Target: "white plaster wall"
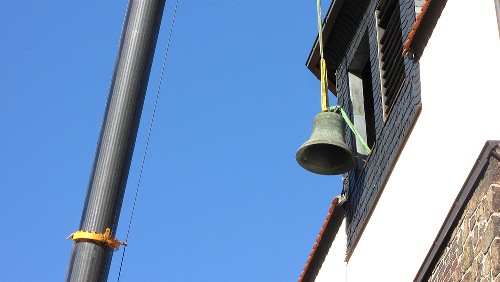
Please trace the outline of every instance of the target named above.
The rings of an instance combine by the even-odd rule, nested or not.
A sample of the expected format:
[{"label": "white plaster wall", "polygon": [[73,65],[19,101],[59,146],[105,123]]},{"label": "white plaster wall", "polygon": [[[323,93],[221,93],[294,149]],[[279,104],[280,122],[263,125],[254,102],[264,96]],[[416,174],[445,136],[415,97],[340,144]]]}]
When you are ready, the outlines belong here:
[{"label": "white plaster wall", "polygon": [[500,139],[500,42],[494,4],[494,0],[449,0],[421,59],[422,112],[363,234],[347,266],[347,281],[412,281],[425,257],[457,195],[487,139]]},{"label": "white plaster wall", "polygon": [[323,264],[316,278],[315,282],[324,282],[341,281],[345,281],[346,273],[346,265],[345,260],[346,246],[345,219],[344,219],[335,239],[332,244]]}]

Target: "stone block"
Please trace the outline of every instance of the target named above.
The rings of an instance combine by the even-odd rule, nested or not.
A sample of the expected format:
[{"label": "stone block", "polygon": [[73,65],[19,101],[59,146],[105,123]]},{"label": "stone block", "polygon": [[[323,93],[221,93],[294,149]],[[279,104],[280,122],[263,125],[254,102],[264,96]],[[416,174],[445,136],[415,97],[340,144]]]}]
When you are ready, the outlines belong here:
[{"label": "stone block", "polygon": [[469,225],[471,230],[473,230],[476,225],[476,218],[475,216],[471,216],[469,220]]},{"label": "stone block", "polygon": [[488,221],[485,230],[482,236],[482,242],[481,251],[485,254],[488,250],[492,241],[496,238],[494,237],[500,237],[500,213],[493,213]]},{"label": "stone block", "polygon": [[472,229],[474,227],[469,225],[469,218],[474,217],[474,214],[471,214],[470,211],[466,210],[464,213],[463,218],[463,231],[466,237]]},{"label": "stone block", "polygon": [[483,261],[483,268],[482,273],[485,274],[489,274],[491,270],[491,258],[489,253],[488,253],[484,256]]},{"label": "stone block", "polygon": [[461,258],[461,267],[462,273],[465,273],[470,267],[471,266],[474,259],[472,241],[471,243],[470,237],[466,242],[464,246],[464,249]]},{"label": "stone block", "polygon": [[462,273],[460,268],[457,268],[454,272],[452,276],[452,281],[461,281],[463,276],[463,273]]},{"label": "stone block", "polygon": [[479,253],[479,255],[475,257],[472,267],[473,271],[473,275],[474,273],[476,277],[482,277],[483,275],[483,271],[482,273],[483,267],[483,256],[485,256],[481,253]]},{"label": "stone block", "polygon": [[[490,243],[485,243],[484,232],[479,231],[480,229],[477,225],[476,228],[474,230],[473,237],[475,240],[474,245],[473,243],[474,249],[474,256],[476,256],[480,253],[482,252],[484,243],[485,244],[489,244]],[[486,226],[486,223],[482,225]]]},{"label": "stone block", "polygon": [[489,188],[486,197],[485,201],[485,205],[488,211],[492,213],[499,213],[500,211],[500,185],[496,184],[492,184]]},{"label": "stone block", "polygon": [[449,274],[447,276],[451,278],[455,276],[451,274],[453,274],[459,272],[460,272],[458,266],[458,258],[454,259],[451,263],[451,266],[449,272]]},{"label": "stone block", "polygon": [[459,246],[463,246],[464,238],[467,238],[467,233],[466,233],[460,228],[455,228],[459,230],[458,231],[456,235],[456,241]]},{"label": "stone block", "polygon": [[471,272],[469,271],[467,271],[460,281],[468,282],[473,281],[475,281],[474,277],[473,277]]},{"label": "stone block", "polygon": [[476,210],[475,215],[476,215],[475,217],[476,221],[486,221],[489,216],[489,215],[485,213],[484,201],[481,201]]},{"label": "stone block", "polygon": [[[472,242],[476,250],[479,244],[480,246],[481,240],[479,233],[480,234],[478,230],[479,228],[477,226],[473,226],[475,227],[471,230]],[[474,255],[476,256],[478,251],[477,249],[475,253]]]},{"label": "stone block", "polygon": [[475,277],[480,277],[479,273],[478,272],[478,264],[476,260],[473,260],[473,261],[470,268],[469,267],[469,272],[470,272],[472,277],[477,278]]},{"label": "stone block", "polygon": [[482,282],[491,282],[491,278],[490,275],[485,275],[487,276],[481,276],[479,281]]},{"label": "stone block", "polygon": [[492,242],[490,252],[491,269],[492,277],[495,277],[499,275],[500,271],[500,238],[497,238]]},{"label": "stone block", "polygon": [[470,212],[473,213],[477,208],[480,204],[482,199],[482,195],[480,196],[478,192],[479,192],[479,187],[476,187],[475,189],[475,193],[470,199],[468,203],[467,204],[469,210],[470,208]]},{"label": "stone block", "polygon": [[463,250],[462,245],[458,243],[458,237],[454,239],[450,247],[454,254],[455,259],[459,257],[462,254]]}]

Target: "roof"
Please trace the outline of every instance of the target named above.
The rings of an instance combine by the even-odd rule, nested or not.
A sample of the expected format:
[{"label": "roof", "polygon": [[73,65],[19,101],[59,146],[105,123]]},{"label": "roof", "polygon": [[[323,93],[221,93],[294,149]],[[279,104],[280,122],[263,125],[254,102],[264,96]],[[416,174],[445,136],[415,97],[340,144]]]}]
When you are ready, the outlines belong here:
[{"label": "roof", "polygon": [[[365,1],[361,0],[349,1],[341,0],[333,0],[323,22],[324,56],[327,63],[328,77],[329,81],[335,81],[335,72],[342,56],[347,48],[354,30],[358,25],[346,23],[356,23],[362,14],[363,5],[359,5]],[[425,0],[414,24],[411,31],[405,41],[402,56],[409,52],[420,58],[428,42],[446,4],[448,0]],[[320,69],[319,64],[320,58],[318,42],[318,37],[315,42],[306,62],[308,69],[320,80]],[[329,83],[329,89],[336,95],[335,83]]]},{"label": "roof", "polygon": [[[322,33],[324,48],[324,56],[327,66],[329,85],[329,90],[336,95],[335,83],[335,72],[344,54],[357,27],[357,24],[363,14],[364,5],[368,0],[352,0],[348,1],[342,0],[333,0],[330,6],[323,22],[323,33]],[[317,37],[306,62],[307,68],[320,80],[320,53],[318,41]]]},{"label": "roof", "polygon": [[329,249],[337,234],[345,215],[345,209],[339,204],[340,196],[336,196],[333,200],[328,213],[307,261],[299,278],[298,282],[314,281],[328,253]]},{"label": "roof", "polygon": [[497,140],[493,141],[487,141],[484,146],[465,182],[457,196],[446,218],[418,272],[414,280],[418,282],[428,280],[434,268],[440,257],[440,255],[447,246],[447,242],[452,234],[454,229],[461,217],[461,216],[477,186],[478,179],[480,180],[482,173],[488,166],[490,158],[493,157],[500,161],[500,141]]},{"label": "roof", "polygon": [[[324,47],[327,42],[334,24],[336,21],[344,0],[333,0],[328,10],[324,20],[322,24],[323,26],[323,34],[322,34],[324,42],[323,41]],[[320,52],[318,42],[318,36],[317,36],[314,43],[306,62],[306,66],[314,73],[319,80],[320,78],[320,68],[319,70]]]},{"label": "roof", "polygon": [[402,54],[403,56],[407,53],[410,52],[420,58],[430,38],[438,20],[448,0],[426,0],[422,7],[420,12],[417,17],[413,25],[412,29],[407,38],[404,45]]}]

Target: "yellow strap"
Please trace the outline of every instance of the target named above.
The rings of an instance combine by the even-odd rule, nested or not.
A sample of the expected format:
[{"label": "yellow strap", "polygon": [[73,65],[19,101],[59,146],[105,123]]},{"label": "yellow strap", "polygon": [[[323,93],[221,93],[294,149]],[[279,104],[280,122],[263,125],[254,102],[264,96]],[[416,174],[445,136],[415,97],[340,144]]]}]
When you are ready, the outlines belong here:
[{"label": "yellow strap", "polygon": [[111,232],[110,228],[106,228],[105,234],[90,231],[80,230],[76,232],[71,234],[67,239],[72,239],[75,241],[91,241],[98,242],[102,243],[116,251],[119,249],[120,245],[129,246],[126,242],[119,241],[119,240],[110,236]]},{"label": "yellow strap", "polygon": [[322,58],[320,62],[321,68],[321,102],[322,112],[326,112],[329,110],[328,91],[328,81],[327,74],[326,61]]},{"label": "yellow strap", "polygon": [[320,55],[321,61],[320,59],[321,79],[321,106],[322,112],[326,112],[329,110],[328,91],[328,81],[326,63],[324,59],[323,52],[322,25],[321,16],[321,7],[320,0],[317,0],[317,5],[318,27],[318,44],[320,48]]},{"label": "yellow strap", "polygon": [[322,28],[321,4],[320,0],[317,0],[317,10],[318,28],[318,35],[320,51],[320,57],[323,58],[323,51]]}]

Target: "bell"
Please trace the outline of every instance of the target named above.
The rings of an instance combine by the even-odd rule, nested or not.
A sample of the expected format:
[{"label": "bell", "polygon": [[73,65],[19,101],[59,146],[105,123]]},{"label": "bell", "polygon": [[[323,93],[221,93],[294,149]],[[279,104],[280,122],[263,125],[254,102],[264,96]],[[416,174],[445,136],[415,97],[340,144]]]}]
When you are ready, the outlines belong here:
[{"label": "bell", "polygon": [[336,112],[320,112],[314,119],[312,133],[310,139],[301,146],[296,154],[296,160],[303,168],[314,173],[325,175],[332,175],[341,174],[347,172],[353,168],[355,163],[355,158],[350,148],[346,145],[344,136],[345,132],[345,123],[341,115]]}]

